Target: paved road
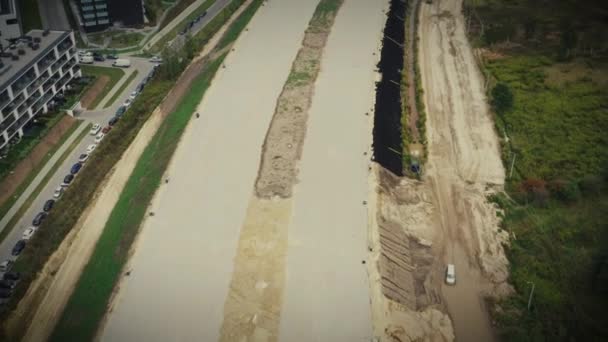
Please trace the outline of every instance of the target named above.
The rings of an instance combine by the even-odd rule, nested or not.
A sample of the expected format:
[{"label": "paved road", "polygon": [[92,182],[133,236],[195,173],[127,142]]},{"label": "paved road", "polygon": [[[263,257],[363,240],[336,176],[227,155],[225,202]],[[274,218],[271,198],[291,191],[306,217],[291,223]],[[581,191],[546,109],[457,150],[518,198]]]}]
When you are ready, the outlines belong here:
[{"label": "paved road", "polygon": [[43,26],[43,28],[47,29],[58,30],[70,30],[69,20],[68,20],[64,5],[62,0],[38,0],[38,5]]},{"label": "paved road", "polygon": [[[174,28],[180,24],[186,17],[207,0],[198,0],[192,4],[152,38],[146,45],[147,48],[152,46],[165,35],[169,33]],[[225,6],[229,4],[232,0],[216,0],[216,2],[207,9],[207,14],[197,23],[193,26],[190,32],[194,35],[216,16]],[[178,35],[171,43],[172,47],[178,49],[182,47],[184,38]],[[172,45],[176,42],[177,45]]]},{"label": "paved road", "polygon": [[[64,161],[39,194],[30,207],[16,224],[13,229],[0,245],[0,262],[7,259],[14,260],[11,255],[11,251],[15,243],[21,239],[23,231],[32,225],[32,221],[36,214],[41,211],[46,200],[51,199],[54,191],[62,182],[63,178],[68,174],[72,165],[78,161],[79,155],[85,151],[88,145],[94,143],[94,137],[88,134]],[[152,69],[153,64],[144,59],[131,57],[132,66],[127,69],[127,74],[123,77],[124,81],[132,71],[136,69],[139,71],[136,77],[112,106],[105,110],[93,111],[85,111],[78,117],[86,122],[92,122],[106,125],[108,120],[112,117],[120,105],[127,99],[129,95],[135,88]],[[43,177],[38,177],[38,183],[33,182],[21,196],[26,199],[37,186]],[[111,66],[111,60],[94,64],[101,66]],[[3,227],[11,218],[3,218],[0,222]],[[104,104],[111,92],[102,102]],[[118,83],[116,87],[121,86]],[[51,167],[50,164],[47,169]]]}]

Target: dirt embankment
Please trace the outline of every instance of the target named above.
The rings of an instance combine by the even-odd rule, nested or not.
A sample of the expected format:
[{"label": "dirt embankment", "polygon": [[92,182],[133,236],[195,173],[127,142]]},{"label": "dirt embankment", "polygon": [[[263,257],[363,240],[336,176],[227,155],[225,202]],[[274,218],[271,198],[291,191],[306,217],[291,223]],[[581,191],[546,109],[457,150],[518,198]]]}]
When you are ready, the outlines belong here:
[{"label": "dirt embankment", "polygon": [[[498,141],[487,107],[481,74],[477,69],[471,48],[464,33],[464,21],[461,11],[461,1],[437,1],[421,4],[419,33],[420,37],[419,57],[425,104],[428,109],[427,127],[429,146],[429,157],[422,181],[398,178],[384,170],[376,169],[372,177],[371,224],[372,255],[378,263],[377,269],[370,267],[374,292],[383,296],[372,305],[380,323],[377,329],[390,341],[432,340],[492,341],[494,337],[484,302],[485,296],[501,296],[510,290],[507,284],[508,265],[502,245],[508,242],[508,235],[499,229],[499,220],[496,207],[487,200],[488,195],[501,190],[504,180],[504,171],[500,158]],[[444,282],[446,264],[454,264],[456,268],[456,286],[447,286]]]},{"label": "dirt embankment", "polygon": [[283,198],[291,197],[293,186],[297,181],[297,163],[300,159],[305,135],[309,110],[314,89],[314,83],[321,68],[320,60],[335,17],[335,12],[323,18],[311,21],[310,25],[306,32],[300,49],[293,64],[289,77],[278,99],[274,115],[263,146],[263,153],[255,188],[257,196],[261,198],[269,198],[273,196],[279,196]]},{"label": "dirt embankment", "polygon": [[66,132],[75,124],[76,119],[65,114],[64,116],[44,137],[34,148],[26,158],[19,162],[11,174],[10,174],[0,182],[0,205],[4,204],[21,184],[35,168],[37,168],[45,156],[53,147],[57,145]]}]

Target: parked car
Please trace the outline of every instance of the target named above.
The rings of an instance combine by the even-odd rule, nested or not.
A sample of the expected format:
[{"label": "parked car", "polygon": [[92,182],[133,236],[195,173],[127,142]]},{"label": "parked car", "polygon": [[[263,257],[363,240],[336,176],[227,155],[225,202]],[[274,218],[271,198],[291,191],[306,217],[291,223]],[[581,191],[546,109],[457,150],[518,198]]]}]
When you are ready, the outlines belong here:
[{"label": "parked car", "polygon": [[[77,163],[73,164],[70,170],[70,172],[72,175],[76,175],[80,170],[82,166],[82,164],[80,163]],[[99,134],[104,134],[102,133],[101,133]]]},{"label": "parked car", "polygon": [[123,106],[128,107],[131,105],[132,101],[129,97],[123,104]]},{"label": "parked car", "polygon": [[36,227],[29,227],[23,232],[22,237],[23,240],[28,240],[33,236],[37,229]]},{"label": "parked car", "polygon": [[18,256],[26,246],[26,241],[24,240],[19,240],[14,246],[11,252],[11,255],[14,256]]},{"label": "parked car", "polygon": [[140,93],[142,92],[145,85],[146,84],[141,83],[137,86],[136,90],[139,94]]},{"label": "parked car", "polygon": [[95,143],[98,144],[102,141],[105,135],[104,133],[100,132],[100,134],[99,132],[95,138]]},{"label": "parked car", "polygon": [[3,279],[7,280],[11,280],[18,281],[20,278],[20,273],[18,272],[7,272],[3,274]]},{"label": "parked car", "polygon": [[85,56],[87,55],[87,51],[83,50],[79,50],[78,52],[78,56],[81,57]]},{"label": "parked car", "polygon": [[139,93],[136,91],[134,91],[130,94],[129,99],[131,99],[133,101],[138,95]]},{"label": "parked car", "polygon": [[124,114],[127,108],[125,106],[121,105],[118,109],[115,115],[115,116],[119,118],[120,117]]},{"label": "parked car", "polygon": [[157,56],[153,56],[149,61],[155,63],[162,63],[162,58],[161,58]]},{"label": "parked car", "polygon": [[70,184],[74,178],[74,175],[70,174],[69,174],[64,177],[64,178],[62,186],[66,187],[70,185]]},{"label": "parked car", "polygon": [[89,155],[88,153],[84,153],[79,156],[79,162],[81,163],[85,163],[88,159]]},{"label": "parked car", "polygon": [[446,278],[445,280],[446,284],[450,285],[454,285],[456,280],[455,277],[455,267],[453,264],[449,264],[447,265],[446,274]]},{"label": "parked car", "polygon": [[48,214],[45,212],[39,212],[35,217],[32,222],[33,226],[37,227],[41,225],[41,224],[44,220]]},{"label": "parked car", "polygon": [[16,281],[8,279],[7,280],[3,279],[4,280],[0,280],[0,288],[7,289],[14,289],[17,283]]},{"label": "parked car", "polygon": [[112,126],[116,124],[119,119],[119,118],[115,116],[116,117],[113,117],[109,120],[108,125]]},{"label": "parked car", "polygon": [[99,55],[94,55],[93,57],[94,61],[102,62],[106,60],[105,59],[103,56]]},{"label": "parked car", "polygon": [[50,199],[46,201],[43,207],[43,210],[46,212],[48,212],[53,208],[55,201],[56,200]]},{"label": "parked car", "polygon": [[0,298],[9,298],[11,296],[12,292],[12,290],[8,289],[0,289]]},{"label": "parked car", "polygon": [[90,130],[90,135],[96,135],[101,129],[102,128],[100,124],[94,124]]},{"label": "parked car", "polygon": [[64,189],[60,186],[61,187],[56,188],[53,194],[53,196],[56,200],[57,199],[63,194]]},{"label": "parked car", "polygon": [[80,58],[80,63],[83,64],[93,64],[95,60],[93,56],[84,56]]},{"label": "parked car", "polygon": [[6,260],[1,263],[0,264],[0,272],[9,272],[12,267],[14,262],[10,260]]},{"label": "parked car", "polygon": [[86,151],[89,155],[90,154],[96,149],[96,145],[95,144],[91,144],[87,147]]},{"label": "parked car", "polygon": [[108,54],[107,56],[106,54],[106,59],[113,60],[119,59],[118,58],[118,56],[113,54]]},{"label": "parked car", "polygon": [[108,126],[110,125],[107,126],[102,129],[102,133],[105,134],[109,133],[112,128],[112,126]]}]

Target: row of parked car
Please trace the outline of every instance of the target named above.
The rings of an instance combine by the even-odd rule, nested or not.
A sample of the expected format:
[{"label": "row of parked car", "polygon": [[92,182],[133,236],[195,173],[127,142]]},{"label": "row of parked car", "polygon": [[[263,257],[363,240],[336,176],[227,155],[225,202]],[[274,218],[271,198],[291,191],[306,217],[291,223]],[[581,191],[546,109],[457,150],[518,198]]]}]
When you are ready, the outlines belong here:
[{"label": "row of parked car", "polygon": [[180,35],[184,35],[190,31],[194,25],[195,24],[200,21],[203,17],[207,15],[207,11],[205,11],[205,12],[196,17],[185,26],[179,33]]}]

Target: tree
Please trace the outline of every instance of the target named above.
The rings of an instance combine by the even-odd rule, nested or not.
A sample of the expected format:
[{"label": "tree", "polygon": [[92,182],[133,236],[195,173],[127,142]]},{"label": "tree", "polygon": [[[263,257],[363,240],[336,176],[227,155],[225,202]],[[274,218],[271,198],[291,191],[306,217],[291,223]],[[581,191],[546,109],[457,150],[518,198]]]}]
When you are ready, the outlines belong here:
[{"label": "tree", "polygon": [[514,97],[512,92],[510,88],[507,84],[503,83],[499,83],[492,89],[492,104],[496,112],[501,115],[512,108],[513,104]]}]

